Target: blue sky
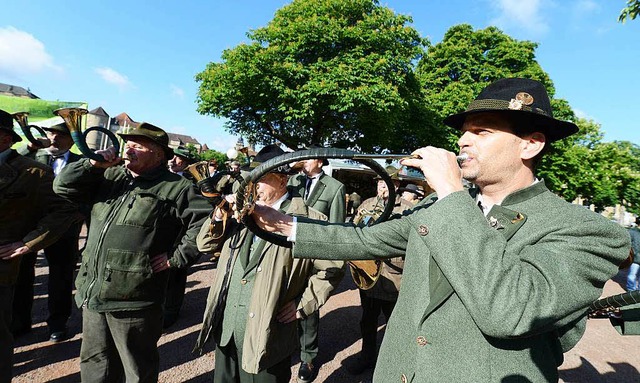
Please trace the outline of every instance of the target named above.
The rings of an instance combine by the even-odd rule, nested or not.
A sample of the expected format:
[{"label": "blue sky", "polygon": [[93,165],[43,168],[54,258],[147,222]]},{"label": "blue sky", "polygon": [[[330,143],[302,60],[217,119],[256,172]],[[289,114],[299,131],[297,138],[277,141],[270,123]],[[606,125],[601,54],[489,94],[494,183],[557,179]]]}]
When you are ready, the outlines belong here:
[{"label": "blue sky", "polygon": [[[46,1],[22,0],[3,3],[3,20],[0,24],[0,82],[26,87],[44,100],[87,101],[90,109],[101,106],[112,116],[126,111],[134,120],[152,122],[172,132],[190,135],[212,148],[225,152],[238,139],[224,132],[222,120],[197,114],[195,101],[198,84],[193,79],[210,61],[219,61],[222,51],[246,40],[246,31],[267,25],[276,11],[289,2],[284,0],[188,1]],[[456,24],[468,23],[479,29],[493,24],[514,38],[538,42],[537,59],[556,85],[556,97],[566,98],[579,116],[590,118],[601,124],[607,141],[628,140],[640,145],[640,125],[636,116],[640,78],[636,70],[640,67],[640,19],[621,24],[616,19],[626,0],[520,0],[432,1],[389,0],[379,2],[399,13],[411,15],[414,20],[413,26],[433,43],[439,42],[447,29]]]}]

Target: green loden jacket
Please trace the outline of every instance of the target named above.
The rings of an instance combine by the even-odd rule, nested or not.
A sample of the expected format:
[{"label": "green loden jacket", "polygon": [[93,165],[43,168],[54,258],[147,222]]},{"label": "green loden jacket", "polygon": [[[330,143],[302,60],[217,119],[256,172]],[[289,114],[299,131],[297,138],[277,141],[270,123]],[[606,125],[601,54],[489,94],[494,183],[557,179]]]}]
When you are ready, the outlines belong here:
[{"label": "green loden jacket", "polygon": [[605,282],[618,272],[618,265],[629,255],[629,237],[624,228],[580,206],[570,204],[550,192],[542,181],[508,195],[500,206],[496,205],[485,217],[468,191],[457,192],[437,201],[432,197],[403,217],[366,228],[311,223],[298,220],[294,257],[316,257],[320,254],[341,259],[365,259],[405,256],[405,267],[398,301],[389,322],[374,373],[374,382],[541,382],[558,380],[557,367],[563,362],[563,353],[575,345],[584,332],[587,306],[600,296]]},{"label": "green loden jacket", "polygon": [[[246,268],[242,269],[237,255],[231,260],[230,269],[242,273],[229,281],[238,285],[229,287],[228,302],[234,302],[239,299],[231,294],[241,294],[247,305],[241,305],[249,314],[245,316],[225,311],[224,319],[213,324],[213,314],[223,285],[225,268],[230,259],[230,244],[235,243],[241,246],[254,235],[242,226],[231,238],[226,238],[234,231],[233,226],[226,227],[226,235],[214,240],[222,234],[222,223],[216,222],[210,231],[210,220],[206,221],[198,237],[198,244],[201,251],[210,253],[223,246],[217,273],[209,292],[202,327],[194,351],[201,351],[208,339],[212,336],[217,344],[226,345],[233,330],[234,339],[242,345],[242,369],[248,373],[255,374],[272,366],[293,354],[299,346],[299,342],[296,321],[286,324],[279,323],[275,318],[277,312],[287,303],[301,296],[297,308],[308,315],[318,310],[326,301],[343,276],[343,269],[335,266],[335,262],[292,259],[290,248],[281,247],[265,241],[252,254]],[[287,214],[299,216],[309,216],[315,219],[326,220],[326,216],[305,206],[301,198],[292,198],[290,205],[286,209]],[[251,288],[244,292],[241,286]]]},{"label": "green loden jacket", "polygon": [[[2,215],[0,222],[0,245],[21,241],[35,252],[52,244],[64,233],[69,226],[80,219],[80,215],[72,204],[57,196],[52,190],[53,176],[51,168],[20,155],[12,149],[6,162],[0,165],[0,211]],[[20,262],[20,257],[8,261],[0,260],[0,285],[5,286],[14,284],[17,278]]]},{"label": "green loden jacket", "polygon": [[76,281],[76,302],[78,306],[101,312],[139,309],[155,304],[162,304],[164,300],[168,275],[166,271],[153,274],[149,259],[166,252],[171,267],[185,267],[199,256],[195,240],[199,230],[211,209],[206,200],[197,193],[191,182],[161,166],[135,178],[122,166],[111,167],[106,170],[92,167],[87,158],[67,165],[54,180],[54,189],[59,195],[78,203],[92,205],[89,234]]}]

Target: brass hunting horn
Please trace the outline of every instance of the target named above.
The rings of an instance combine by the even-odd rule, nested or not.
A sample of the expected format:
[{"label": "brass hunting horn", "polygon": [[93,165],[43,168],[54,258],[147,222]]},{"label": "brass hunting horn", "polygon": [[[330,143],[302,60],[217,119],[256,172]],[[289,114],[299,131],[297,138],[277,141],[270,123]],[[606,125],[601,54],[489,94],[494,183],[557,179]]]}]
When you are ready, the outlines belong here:
[{"label": "brass hunting horn", "polygon": [[43,148],[46,147],[44,144],[36,139],[31,132],[31,128],[37,130],[43,138],[47,138],[45,131],[41,127],[34,125],[29,125],[27,121],[28,112],[17,112],[12,114],[12,116],[18,123],[23,133],[28,140],[37,147]]},{"label": "brass hunting horn", "polygon": [[88,113],[87,109],[81,108],[62,108],[54,111],[54,114],[62,118],[70,131],[70,134],[74,142],[82,154],[86,157],[99,162],[103,162],[106,160],[100,155],[95,153],[87,146],[86,139],[87,134],[91,131],[99,131],[108,136],[118,154],[120,151],[120,144],[117,137],[110,130],[97,126],[87,128],[83,133],[81,130],[81,122],[82,116]]}]

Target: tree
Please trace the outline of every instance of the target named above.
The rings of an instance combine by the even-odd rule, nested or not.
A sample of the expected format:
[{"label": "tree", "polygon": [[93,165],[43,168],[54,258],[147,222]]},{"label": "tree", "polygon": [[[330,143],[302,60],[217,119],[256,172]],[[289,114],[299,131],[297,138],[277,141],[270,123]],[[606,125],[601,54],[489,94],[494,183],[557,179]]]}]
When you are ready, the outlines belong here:
[{"label": "tree", "polygon": [[[507,35],[494,26],[475,31],[472,26],[467,24],[461,24],[452,27],[446,32],[441,42],[431,47],[418,65],[417,74],[425,90],[427,103],[438,115],[439,121],[449,115],[463,111],[466,107],[485,86],[496,80],[507,77],[524,77],[541,81],[552,96],[554,92],[553,85],[549,77],[542,69],[535,59],[535,51],[537,44],[527,41],[518,41]],[[450,131],[449,144],[451,149],[458,148],[455,144],[458,137],[457,132]]]},{"label": "tree", "polygon": [[619,22],[624,23],[628,19],[633,20],[637,17],[640,12],[640,0],[628,0],[626,7],[622,9],[618,19]]},{"label": "tree", "polygon": [[431,112],[426,108],[423,92],[414,74],[414,65],[429,44],[409,25],[411,17],[397,14],[373,0],[296,0],[281,9],[267,26],[247,33],[251,42],[223,51],[221,63],[211,63],[195,77],[200,84],[197,100],[199,113],[228,118],[226,128],[231,134],[241,135],[258,144],[279,141],[292,148],[315,143],[366,150],[409,150],[429,136],[436,141],[444,135],[433,123]]}]

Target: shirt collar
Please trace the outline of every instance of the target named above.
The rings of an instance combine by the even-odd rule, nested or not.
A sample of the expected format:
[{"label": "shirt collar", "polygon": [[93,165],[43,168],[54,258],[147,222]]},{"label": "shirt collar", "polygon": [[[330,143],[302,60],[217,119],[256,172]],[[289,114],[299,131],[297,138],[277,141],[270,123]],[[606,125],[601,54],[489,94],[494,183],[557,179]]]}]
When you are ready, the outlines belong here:
[{"label": "shirt collar", "polygon": [[[493,204],[489,204],[484,202],[483,196],[479,190],[478,191],[476,195],[476,202],[483,212],[485,216],[490,212],[494,205],[501,205],[503,201],[498,202],[500,203]],[[539,178],[535,178],[531,185],[529,185],[529,187],[534,185],[540,182]]]},{"label": "shirt collar", "polygon": [[283,203],[283,202],[287,200],[289,196],[289,194],[287,191],[283,196],[272,204],[271,207],[276,210],[280,210],[280,208]]}]

